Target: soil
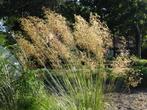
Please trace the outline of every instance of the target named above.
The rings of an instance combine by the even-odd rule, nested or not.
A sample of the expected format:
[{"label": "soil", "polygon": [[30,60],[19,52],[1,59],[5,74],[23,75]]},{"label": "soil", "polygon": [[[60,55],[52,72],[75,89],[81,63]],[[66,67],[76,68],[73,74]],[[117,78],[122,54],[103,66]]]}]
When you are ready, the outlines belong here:
[{"label": "soil", "polygon": [[133,89],[129,92],[125,93],[116,92],[110,93],[105,94],[106,98],[106,110],[147,110],[147,88],[136,88],[138,89]]}]

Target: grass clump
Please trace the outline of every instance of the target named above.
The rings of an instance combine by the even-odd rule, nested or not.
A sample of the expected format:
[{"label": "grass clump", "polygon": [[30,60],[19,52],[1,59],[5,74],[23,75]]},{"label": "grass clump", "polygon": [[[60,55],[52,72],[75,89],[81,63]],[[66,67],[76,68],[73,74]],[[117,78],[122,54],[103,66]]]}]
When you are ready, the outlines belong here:
[{"label": "grass clump", "polygon": [[[62,71],[59,72],[64,72],[64,78],[62,75],[60,79],[56,75],[53,79],[53,73],[51,74],[52,71],[46,70],[37,70],[39,71],[33,70],[35,71],[29,70],[22,70],[21,72],[21,76],[18,77],[20,78],[11,78],[9,75],[10,72],[1,68],[1,72],[0,76],[2,80],[0,81],[2,82],[0,88],[0,110],[85,110],[89,109],[94,110],[98,110],[96,109],[102,110],[104,106],[103,103],[103,87],[102,80],[98,75],[92,76],[91,71],[80,70],[78,71]],[[47,72],[51,78],[51,80],[47,79],[45,76],[43,80],[38,76],[40,76],[40,72]],[[86,73],[90,72],[91,76],[87,77]],[[8,63],[6,64],[2,64],[2,67],[5,67]],[[71,77],[69,76],[72,72],[73,76]],[[53,82],[50,81],[52,80]]]},{"label": "grass clump", "polygon": [[[21,32],[15,34],[16,38],[17,44],[19,48],[17,51],[17,56],[24,68],[34,72],[27,74],[31,74],[35,73],[35,80],[41,80],[43,85],[41,91],[45,91],[41,97],[40,99],[44,99],[42,97],[45,96],[45,102],[41,101],[42,110],[95,110],[99,109],[100,110],[104,109],[103,85],[103,81],[105,74],[104,67],[104,62],[107,51],[112,45],[111,35],[109,30],[105,24],[101,23],[97,15],[91,15],[89,23],[80,16],[75,16],[75,22],[73,25],[73,30],[69,27],[68,23],[64,17],[56,13],[49,10],[45,10],[44,14],[44,18],[30,17],[20,19]],[[25,105],[33,109],[31,107],[37,103],[36,107],[39,106],[39,100],[33,92],[40,91],[36,88],[31,91],[31,96],[29,92],[23,97],[19,96],[20,104],[29,103]],[[40,86],[33,81],[31,87],[38,87]],[[24,84],[20,86],[30,90],[28,86],[26,88]],[[25,83],[30,81],[28,78]],[[25,76],[21,77],[25,79]],[[37,92],[40,97],[40,93]],[[26,75],[30,78],[30,76]],[[22,90],[22,92],[26,90]]]},{"label": "grass clump", "polygon": [[74,29],[72,31],[71,29],[68,25],[68,23],[65,18],[58,14],[54,12],[46,10],[44,19],[42,19],[34,17],[22,18],[20,23],[22,32],[21,33],[16,35],[17,37],[17,42],[22,52],[20,52],[18,56],[22,61],[25,66],[31,68],[43,67],[46,66],[47,68],[56,69],[60,69],[64,68],[73,64],[78,66],[76,68],[83,66],[85,66],[91,68],[96,69],[101,58],[103,60],[107,49],[111,46],[112,42],[111,41],[111,35],[108,28],[102,23],[99,21],[97,16],[95,15],[91,15],[90,22],[85,21],[82,17],[78,16],[75,16],[75,22],[73,25]]},{"label": "grass clump", "polygon": [[[103,110],[104,108],[103,84],[104,80],[105,68],[104,64],[105,56],[107,49],[111,47],[111,35],[106,25],[100,22],[97,15],[91,15],[89,23],[81,17],[75,15],[75,22],[73,25],[73,30],[69,27],[68,23],[64,17],[56,13],[49,10],[45,10],[44,14],[44,18],[30,17],[20,19],[21,32],[15,33],[18,48],[16,52],[18,58],[23,67],[21,74],[18,79],[15,79],[13,83],[9,86],[14,92],[9,91],[12,95],[10,99],[14,99],[15,103],[12,103],[9,101],[2,107],[6,110],[11,110],[12,107],[7,105],[13,105],[16,110],[99,110]],[[6,95],[3,93],[2,97]]]}]

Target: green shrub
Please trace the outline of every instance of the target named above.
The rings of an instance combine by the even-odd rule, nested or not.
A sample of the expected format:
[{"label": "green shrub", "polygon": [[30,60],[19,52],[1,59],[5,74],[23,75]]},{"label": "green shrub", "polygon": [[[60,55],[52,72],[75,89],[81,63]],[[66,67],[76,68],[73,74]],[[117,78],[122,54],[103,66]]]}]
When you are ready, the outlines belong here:
[{"label": "green shrub", "polygon": [[147,60],[145,59],[136,59],[135,62],[134,68],[137,69],[139,69],[141,74],[142,80],[141,79],[141,84],[138,85],[142,87],[147,87],[146,85],[147,75],[147,66],[146,68],[147,64]]},{"label": "green shrub", "polygon": [[4,45],[6,41],[6,35],[4,33],[0,32],[0,45]]}]

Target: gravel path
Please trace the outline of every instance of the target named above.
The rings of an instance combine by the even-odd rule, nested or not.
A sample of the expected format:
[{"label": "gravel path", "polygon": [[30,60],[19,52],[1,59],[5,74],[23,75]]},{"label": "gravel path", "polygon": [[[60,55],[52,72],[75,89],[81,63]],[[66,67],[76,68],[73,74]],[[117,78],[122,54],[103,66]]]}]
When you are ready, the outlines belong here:
[{"label": "gravel path", "polygon": [[106,106],[106,110],[147,110],[147,89],[134,89],[136,90],[132,90],[131,93],[112,93],[106,94],[107,101]]}]

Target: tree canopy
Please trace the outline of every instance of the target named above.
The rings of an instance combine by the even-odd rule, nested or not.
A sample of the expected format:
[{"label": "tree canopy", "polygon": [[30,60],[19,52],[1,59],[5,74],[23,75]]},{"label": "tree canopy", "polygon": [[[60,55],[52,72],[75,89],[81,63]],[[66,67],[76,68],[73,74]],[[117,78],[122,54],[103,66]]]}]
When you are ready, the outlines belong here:
[{"label": "tree canopy", "polygon": [[59,0],[0,0],[0,17],[9,16],[20,16],[35,15],[40,15],[42,11],[41,12],[42,8],[43,7],[49,7],[53,9],[54,8],[56,8],[57,3],[58,5]]},{"label": "tree canopy", "polygon": [[107,23],[108,26],[111,30],[114,35],[123,36],[128,37],[127,39],[131,39],[129,37],[134,37],[132,38],[136,40],[136,44],[135,44],[137,47],[135,51],[138,56],[141,56],[141,48],[142,36],[144,37],[147,33],[147,2],[144,0],[79,0],[81,1],[75,0],[77,1],[67,2],[65,4],[61,9],[62,10],[64,15],[71,20],[74,14],[79,14],[83,16],[84,18],[88,19],[89,16],[91,12],[96,13],[99,15],[100,15],[101,20]]},{"label": "tree canopy", "polygon": [[92,12],[98,13],[98,15],[100,15],[102,20],[107,22],[107,23],[109,27],[114,32],[116,32],[126,34],[134,24],[138,23],[141,29],[142,27],[142,31],[146,34],[146,29],[147,25],[146,20],[147,22],[147,3],[141,0],[80,0],[77,4],[77,1],[73,2],[67,2],[62,9],[68,13],[67,17],[68,16],[72,16],[72,14],[80,14],[85,17],[89,17],[87,16]]}]

